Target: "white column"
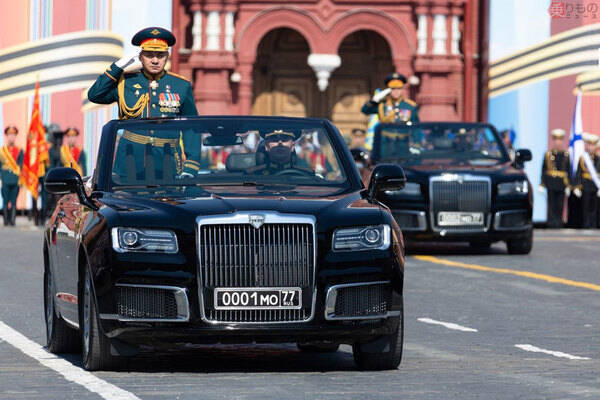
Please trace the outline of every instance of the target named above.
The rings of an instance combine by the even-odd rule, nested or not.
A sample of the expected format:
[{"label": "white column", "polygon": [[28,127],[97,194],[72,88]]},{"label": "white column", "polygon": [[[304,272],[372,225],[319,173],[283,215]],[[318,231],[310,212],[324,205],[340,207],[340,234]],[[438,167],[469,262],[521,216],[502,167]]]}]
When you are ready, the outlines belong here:
[{"label": "white column", "polygon": [[192,33],[193,37],[193,41],[192,50],[202,50],[202,12],[198,10],[194,12],[193,19]]},{"label": "white column", "polygon": [[417,37],[418,41],[417,54],[423,54],[427,53],[427,17],[424,13],[418,16],[418,26]]},{"label": "white column", "polygon": [[459,16],[455,15],[452,18],[452,33],[451,50],[451,54],[457,55],[460,54],[460,50],[459,46],[461,37],[461,34],[459,26]]},{"label": "white column", "polygon": [[224,47],[226,51],[234,51],[233,40],[235,32],[234,17],[234,12],[227,12],[225,16],[225,38]]},{"label": "white column", "polygon": [[329,79],[331,72],[337,68],[341,65],[341,58],[336,54],[310,54],[307,60],[308,65],[312,68],[316,75],[318,80],[317,85],[318,83],[319,90],[323,92],[327,89]]},{"label": "white column", "polygon": [[206,50],[220,50],[219,38],[221,30],[220,23],[220,16],[218,11],[212,11],[208,13],[207,20],[206,34],[207,36],[206,46]]},{"label": "white column", "polygon": [[446,24],[446,15],[436,14],[438,15],[434,15],[432,36],[433,40],[433,54],[446,54],[446,41],[447,37]]}]

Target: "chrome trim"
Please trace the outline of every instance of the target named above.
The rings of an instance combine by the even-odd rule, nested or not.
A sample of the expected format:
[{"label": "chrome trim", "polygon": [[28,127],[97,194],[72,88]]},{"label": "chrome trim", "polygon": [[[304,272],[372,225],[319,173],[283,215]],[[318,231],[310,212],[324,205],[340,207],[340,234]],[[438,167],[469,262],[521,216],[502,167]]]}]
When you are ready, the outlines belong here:
[{"label": "chrome trim", "polygon": [[335,308],[338,290],[342,288],[362,286],[375,285],[390,284],[390,281],[375,281],[373,282],[367,282],[347,284],[341,284],[330,286],[327,291],[325,305],[325,310],[324,315],[326,320],[330,321],[351,320],[358,320],[381,319],[392,317],[400,315],[400,311],[388,311],[387,313],[378,315],[357,317],[335,317]]},{"label": "chrome trim", "polygon": [[392,209],[392,215],[395,219],[395,214],[402,214],[417,215],[418,227],[407,227],[399,226],[402,231],[426,231],[427,229],[426,216],[426,212],[422,211],[402,210],[396,210]]},{"label": "chrome trim", "polygon": [[[444,234],[446,233],[467,233],[486,232],[489,230],[491,223],[491,197],[492,185],[491,178],[488,176],[475,175],[463,173],[443,173],[443,174],[429,177],[429,212],[431,227],[432,231]],[[436,223],[435,213],[433,209],[433,183],[438,181],[447,182],[459,182],[470,181],[487,182],[488,184],[487,209],[482,211],[484,212],[485,223],[481,228],[475,227],[471,228],[449,227],[438,227]]]},{"label": "chrome trim", "polygon": [[[112,246],[114,251],[120,253],[136,253],[159,254],[177,254],[179,251],[177,235],[174,231],[167,229],[151,229],[132,227],[126,227],[121,226],[117,227],[112,227],[111,232]],[[121,229],[137,230],[142,232],[147,230],[154,231],[161,231],[168,232],[172,233],[175,239],[175,250],[171,251],[153,251],[139,250],[125,249],[121,247],[120,248],[118,230]]]},{"label": "chrome trim", "polygon": [[527,214],[527,210],[509,210],[507,211],[499,211],[494,214],[494,230],[499,231],[520,231],[527,230],[533,227],[533,224],[527,224],[522,226],[514,227],[500,227],[500,221],[503,216],[508,214],[523,213]]},{"label": "chrome trim", "polygon": [[176,300],[178,317],[176,318],[126,318],[122,317],[118,314],[100,314],[100,319],[117,320],[123,322],[188,322],[190,317],[190,309],[187,294],[187,289],[175,286],[155,285],[131,284],[116,284],[115,287],[130,287],[147,288],[169,290],[173,292]]},{"label": "chrome trim", "polygon": [[67,318],[63,315],[61,313],[61,318],[68,324],[74,328],[77,329],[79,329],[79,324]]},{"label": "chrome trim", "polygon": [[[316,219],[313,215],[295,214],[287,214],[274,211],[265,211],[255,210],[250,212],[238,212],[231,214],[225,214],[206,216],[199,216],[196,218],[197,232],[198,269],[197,274],[199,303],[201,320],[206,323],[212,325],[242,325],[279,324],[291,324],[306,323],[312,321],[314,317],[316,305],[317,287],[316,278],[317,256],[317,246]],[[202,265],[202,259],[200,237],[200,233],[202,225],[234,224],[246,224],[250,225],[250,216],[264,215],[264,224],[292,223],[303,224],[311,224],[313,235],[313,274],[312,281],[313,291],[311,309],[309,318],[305,320],[295,321],[272,321],[240,322],[214,321],[207,318],[205,312],[203,291],[202,272],[200,269]]]}]

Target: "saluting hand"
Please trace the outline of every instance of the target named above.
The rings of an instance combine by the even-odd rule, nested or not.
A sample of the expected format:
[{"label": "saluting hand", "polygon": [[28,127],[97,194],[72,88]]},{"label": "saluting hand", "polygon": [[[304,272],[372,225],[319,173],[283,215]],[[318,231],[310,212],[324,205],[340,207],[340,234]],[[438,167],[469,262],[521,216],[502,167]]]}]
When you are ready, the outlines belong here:
[{"label": "saluting hand", "polygon": [[139,53],[135,52],[132,52],[125,55],[122,58],[115,62],[115,65],[122,69],[127,70],[137,69],[141,68],[141,63],[139,59]]},{"label": "saluting hand", "polygon": [[372,97],[372,101],[375,103],[378,103],[382,101],[385,97],[391,93],[391,88],[387,88],[377,93]]}]

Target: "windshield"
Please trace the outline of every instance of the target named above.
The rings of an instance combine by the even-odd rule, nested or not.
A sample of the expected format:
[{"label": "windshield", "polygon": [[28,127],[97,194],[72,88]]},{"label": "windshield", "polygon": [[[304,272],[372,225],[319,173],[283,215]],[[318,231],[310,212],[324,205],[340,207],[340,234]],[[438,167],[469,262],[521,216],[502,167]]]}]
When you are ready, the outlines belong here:
[{"label": "windshield", "polygon": [[173,123],[137,123],[126,129],[118,129],[112,167],[112,190],[123,190],[139,188],[200,187],[212,193],[211,186],[253,186],[279,193],[287,187],[316,186],[342,189],[348,186],[347,176],[343,168],[340,158],[324,125],[317,121],[264,120],[224,119],[202,119],[193,121]]},{"label": "windshield", "polygon": [[375,138],[374,149],[374,155],[378,160],[398,162],[405,164],[427,164],[489,166],[508,161],[506,153],[500,140],[488,126],[452,124],[425,125],[408,126],[407,125],[381,125]]}]

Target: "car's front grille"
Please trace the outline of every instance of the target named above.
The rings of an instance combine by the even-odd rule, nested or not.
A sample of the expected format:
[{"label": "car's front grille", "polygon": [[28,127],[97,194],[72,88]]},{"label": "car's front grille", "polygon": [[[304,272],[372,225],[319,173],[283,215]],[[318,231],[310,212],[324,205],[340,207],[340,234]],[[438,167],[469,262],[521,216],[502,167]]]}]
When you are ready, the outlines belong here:
[{"label": "car's front grille", "polygon": [[175,293],[171,290],[149,287],[123,286],[117,286],[115,289],[115,300],[118,316],[124,318],[155,319],[176,319],[178,316],[178,311]]},{"label": "car's front grille", "polygon": [[[458,230],[486,230],[489,226],[489,218],[491,195],[489,178],[467,175],[462,175],[451,178],[441,177],[432,177],[430,185],[430,207],[432,220],[431,222],[435,229],[443,229],[447,231]],[[438,212],[471,212],[475,213],[479,212],[483,213],[484,219],[484,224],[441,227],[438,224]]]},{"label": "car's front grille", "polygon": [[338,289],[335,306],[335,317],[340,318],[377,316],[386,314],[388,310],[388,305],[391,299],[391,286],[385,282],[381,284],[369,284],[357,286],[342,287]]},{"label": "car's front grille", "polygon": [[[247,223],[236,223],[232,224],[201,224],[199,230],[200,270],[202,285],[201,292],[203,297],[204,317],[211,322],[288,322],[309,320],[312,312],[312,298],[314,287],[314,254],[315,250],[313,225],[302,223],[266,223],[257,228]],[[213,288],[264,288],[267,287],[297,287],[302,289],[303,306],[297,310],[215,310],[212,304]]]}]

